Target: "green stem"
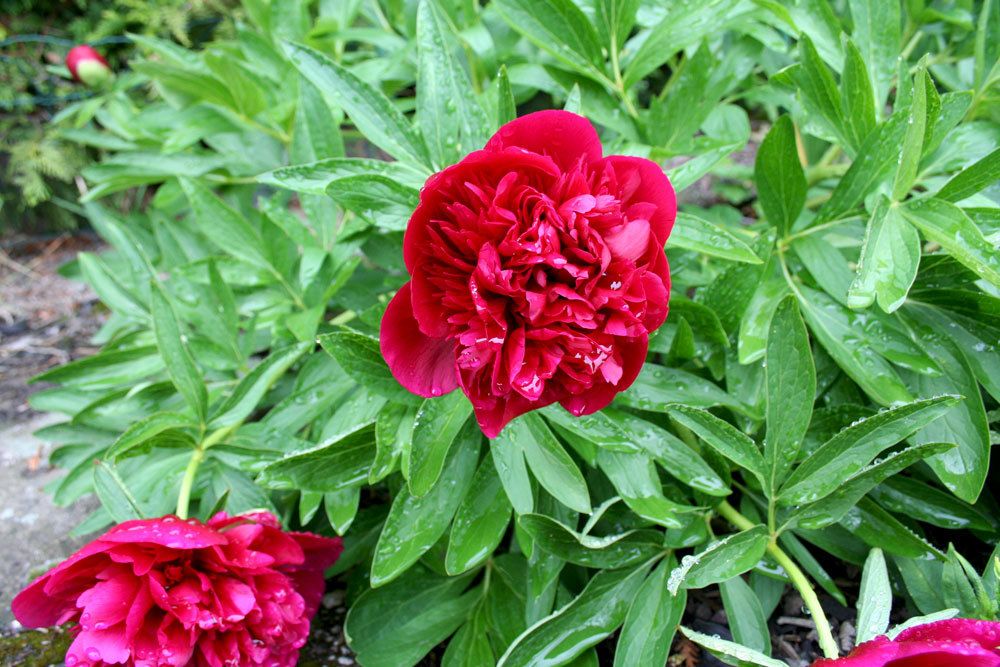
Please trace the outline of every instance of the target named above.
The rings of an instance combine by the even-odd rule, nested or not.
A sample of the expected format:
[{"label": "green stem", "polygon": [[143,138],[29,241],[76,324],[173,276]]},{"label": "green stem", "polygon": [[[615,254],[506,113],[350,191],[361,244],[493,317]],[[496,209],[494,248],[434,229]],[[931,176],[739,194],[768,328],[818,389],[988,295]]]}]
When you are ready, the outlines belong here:
[{"label": "green stem", "polygon": [[[778,546],[776,537],[772,535],[767,547],[767,551],[784,570],[788,575],[793,585],[801,596],[815,624],[821,648],[827,658],[834,659],[839,658],[839,651],[828,620],[812,585],[797,564]],[[740,513],[725,500],[716,507],[719,514],[728,520],[735,526],[743,530],[753,528],[755,524]]]},{"label": "green stem", "polygon": [[625,87],[619,60],[618,48],[616,35],[611,35],[610,56],[614,77],[613,88],[618,94],[626,108],[627,113],[634,119],[638,119],[638,112]]},{"label": "green stem", "polygon": [[183,520],[188,517],[191,493],[198,468],[204,459],[206,450],[221,441],[234,430],[236,426],[231,426],[218,429],[212,433],[197,446],[188,464],[183,477],[178,497],[176,515]]}]

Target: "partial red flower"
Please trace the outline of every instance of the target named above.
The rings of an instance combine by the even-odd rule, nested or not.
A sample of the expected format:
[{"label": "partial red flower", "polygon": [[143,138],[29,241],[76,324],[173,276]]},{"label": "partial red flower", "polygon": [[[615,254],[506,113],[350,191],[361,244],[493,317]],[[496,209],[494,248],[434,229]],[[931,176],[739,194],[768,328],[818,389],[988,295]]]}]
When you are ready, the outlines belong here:
[{"label": "partial red flower", "polygon": [[76,634],[64,660],[67,667],[93,667],[119,664],[140,667],[223,667],[261,665],[287,667],[295,665],[324,591],[323,571],[336,560],[343,548],[340,539],[282,531],[277,518],[265,511],[231,517],[222,512],[206,523],[169,516],[127,522],[115,527],[30,584],[11,604],[15,617],[26,627],[43,627],[77,621]]},{"label": "partial red flower", "polygon": [[666,319],[671,281],[664,248],[677,212],[673,189],[659,165],[644,158],[603,155],[596,129],[585,118],[565,111],[544,111],[525,116],[503,126],[484,147],[427,180],[404,236],[404,259],[411,279],[390,302],[381,325],[381,350],[394,376],[408,391],[430,398],[460,388],[470,398],[483,433],[494,438],[510,420],[525,412],[557,402],[576,416],[601,410],[634,381],[645,359],[649,335]]},{"label": "partial red flower", "polygon": [[77,81],[84,83],[89,86],[94,86],[102,84],[113,76],[113,72],[105,59],[92,47],[86,44],[74,46],[67,54],[65,63],[73,78]]},{"label": "partial red flower", "polygon": [[816,661],[812,667],[1000,667],[1000,623],[966,619],[953,619],[918,626],[905,630],[893,640],[881,636],[857,646],[848,656],[837,659],[821,659]]}]

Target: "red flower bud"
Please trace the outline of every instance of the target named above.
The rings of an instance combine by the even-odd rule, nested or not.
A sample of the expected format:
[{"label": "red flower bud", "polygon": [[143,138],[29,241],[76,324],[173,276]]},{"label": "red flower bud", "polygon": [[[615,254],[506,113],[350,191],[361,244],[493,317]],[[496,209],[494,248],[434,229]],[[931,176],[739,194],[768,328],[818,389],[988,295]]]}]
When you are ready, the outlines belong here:
[{"label": "red flower bud", "polygon": [[65,63],[74,79],[91,87],[101,85],[114,76],[106,60],[94,49],[88,45],[79,45],[72,48],[67,54]]}]

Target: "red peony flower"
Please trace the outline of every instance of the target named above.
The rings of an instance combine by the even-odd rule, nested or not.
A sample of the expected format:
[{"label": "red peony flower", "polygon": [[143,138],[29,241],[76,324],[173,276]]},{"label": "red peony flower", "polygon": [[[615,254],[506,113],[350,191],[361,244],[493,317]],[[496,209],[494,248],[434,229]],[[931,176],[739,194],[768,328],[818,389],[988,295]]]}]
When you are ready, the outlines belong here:
[{"label": "red peony flower", "polygon": [[105,59],[94,49],[88,45],[77,45],[68,52],[65,61],[66,66],[75,80],[90,86],[101,85],[114,75]]},{"label": "red peony flower", "polygon": [[77,621],[76,636],[64,659],[67,667],[99,666],[120,664],[147,667],[194,665],[199,667],[294,666],[324,591],[323,570],[334,562],[342,551],[341,541],[305,533],[283,532],[277,518],[265,511],[232,517],[220,512],[206,524],[194,519],[184,521],[174,516],[125,522],[109,531],[30,584],[11,604],[16,619],[27,627],[42,627]]},{"label": "red peony flower", "polygon": [[511,418],[557,401],[576,416],[596,412],[633,383],[645,360],[649,334],[665,322],[671,280],[664,248],[676,215],[675,193],[659,165],[644,158],[603,155],[596,129],[583,117],[564,111],[544,111],[525,116],[503,126],[483,148],[428,179],[404,236],[404,257],[411,279],[390,302],[381,324],[381,350],[395,378],[411,392],[430,398],[460,387],[470,399],[484,434],[494,438]]},{"label": "red peony flower", "polygon": [[893,640],[881,636],[857,646],[848,656],[837,659],[821,659],[816,661],[813,667],[1000,667],[1000,623],[965,619],[953,619],[918,626],[905,630]]}]

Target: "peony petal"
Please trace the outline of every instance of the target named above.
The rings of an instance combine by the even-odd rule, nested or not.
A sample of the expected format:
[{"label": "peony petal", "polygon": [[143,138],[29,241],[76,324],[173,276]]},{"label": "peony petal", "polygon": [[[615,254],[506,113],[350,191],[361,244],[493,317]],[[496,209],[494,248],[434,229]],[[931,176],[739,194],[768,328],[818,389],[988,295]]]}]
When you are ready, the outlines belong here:
[{"label": "peony petal", "polygon": [[642,368],[648,347],[648,336],[643,336],[630,339],[618,339],[615,344],[615,349],[620,350],[623,356],[621,367],[620,376],[615,384],[605,381],[603,377],[599,377],[592,388],[581,394],[565,398],[559,402],[566,410],[578,417],[591,414],[609,405],[617,394],[627,389],[635,380]]},{"label": "peony petal", "polygon": [[[605,234],[604,240],[613,253],[613,257],[626,259],[634,263],[648,251],[650,242],[651,228],[649,221],[641,219],[629,221],[609,234]],[[662,250],[657,251],[662,254]]]},{"label": "peony petal", "polygon": [[962,640],[975,642],[984,648],[995,651],[1000,655],[1000,622],[969,619],[950,619],[917,626],[903,631],[895,640],[901,643],[905,642],[950,641]]},{"label": "peony petal", "polygon": [[596,129],[585,117],[563,110],[546,110],[525,115],[502,126],[486,144],[486,151],[497,151],[507,148],[519,148],[538,154],[549,156],[564,171],[574,167],[582,157],[586,163],[598,162],[602,155],[602,145]]},{"label": "peony petal", "polygon": [[45,627],[57,624],[67,611],[75,609],[75,599],[85,590],[93,584],[92,576],[107,564],[106,557],[99,556],[114,546],[103,542],[98,539],[86,545],[61,563],[36,579],[13,599],[11,606],[14,616],[23,626],[31,628]]},{"label": "peony petal", "polygon": [[665,244],[672,229],[676,217],[677,207],[674,190],[663,170],[657,163],[644,158],[614,155],[604,158],[603,163],[612,166],[622,191],[624,208],[629,205],[644,202],[655,205],[656,209],[655,213],[649,217],[652,233],[661,245]]},{"label": "peony petal", "polygon": [[83,630],[76,637],[68,649],[66,656],[66,667],[87,665],[122,664],[129,660],[131,654],[128,641],[125,636],[124,627],[120,626],[104,630]]},{"label": "peony petal", "polygon": [[80,620],[80,626],[85,630],[103,630],[126,619],[130,607],[140,588],[140,581],[125,570],[124,572],[107,580],[95,582],[93,586],[81,594],[75,605],[83,610]]},{"label": "peony petal", "polygon": [[438,396],[451,391],[458,386],[456,375],[454,345],[443,338],[432,338],[422,333],[413,315],[409,282],[401,288],[390,302],[381,323],[380,342],[381,352],[396,380],[405,388],[415,394],[426,397]]},{"label": "peony petal", "polygon": [[182,520],[172,514],[161,518],[127,521],[113,528],[99,539],[105,542],[118,543],[145,543],[156,544],[173,549],[198,549],[226,543],[226,538],[216,531],[206,526],[196,519]]}]

